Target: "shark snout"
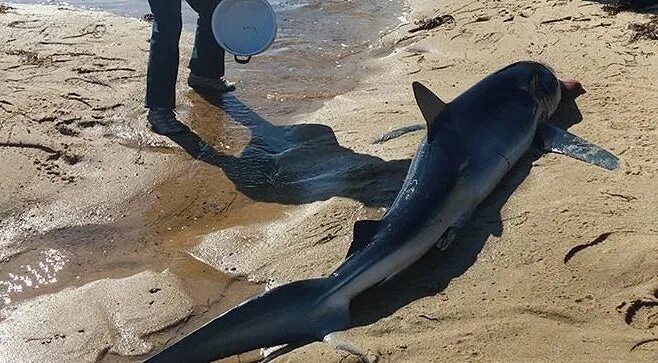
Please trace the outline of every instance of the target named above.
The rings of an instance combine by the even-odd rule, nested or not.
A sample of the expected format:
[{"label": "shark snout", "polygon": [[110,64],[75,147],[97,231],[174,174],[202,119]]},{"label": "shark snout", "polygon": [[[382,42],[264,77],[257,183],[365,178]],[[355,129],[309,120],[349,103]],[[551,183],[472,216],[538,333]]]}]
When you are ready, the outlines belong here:
[{"label": "shark snout", "polygon": [[563,97],[566,97],[570,99],[575,99],[581,95],[585,94],[586,92],[582,85],[579,81],[575,80],[560,80],[560,84],[562,89],[562,93]]}]

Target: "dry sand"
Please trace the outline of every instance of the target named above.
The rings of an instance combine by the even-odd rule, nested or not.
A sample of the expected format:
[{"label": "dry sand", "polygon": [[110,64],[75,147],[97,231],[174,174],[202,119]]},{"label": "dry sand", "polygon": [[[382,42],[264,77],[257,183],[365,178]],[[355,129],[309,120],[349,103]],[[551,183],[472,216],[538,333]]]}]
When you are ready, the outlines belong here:
[{"label": "dry sand", "polygon": [[[618,154],[623,162],[620,171],[610,172],[558,155],[528,155],[509,174],[444,254],[434,251],[392,282],[365,294],[353,306],[356,327],[340,334],[378,362],[549,361],[607,361],[654,362],[658,357],[658,227],[657,162],[658,64],[656,40],[631,41],[630,23],[649,21],[649,15],[625,12],[612,16],[602,10],[600,3],[583,1],[454,1],[449,4],[412,0],[401,26],[385,36],[362,68],[365,75],[353,91],[330,100],[318,112],[294,117],[289,128],[264,128],[298,148],[264,164],[283,172],[264,175],[275,185],[288,185],[295,176],[294,188],[271,193],[240,183],[241,163],[215,155],[205,164],[177,151],[171,141],[151,135],[144,129],[141,102],[149,24],[93,13],[24,6],[0,15],[2,57],[0,63],[1,168],[1,275],[16,274],[27,261],[37,261],[42,254],[60,269],[50,295],[23,293],[2,311],[0,357],[9,361],[9,352],[21,351],[21,360],[126,360],[125,356],[159,348],[167,338],[189,330],[233,303],[217,295],[207,297],[208,286],[236,284],[207,266],[187,260],[185,251],[219,270],[274,284],[328,274],[341,263],[350,241],[353,220],[381,216],[422,136],[420,131],[376,146],[370,142],[388,130],[421,122],[408,84],[415,79],[426,83],[447,101],[492,71],[521,58],[548,62],[561,77],[580,80],[588,92],[577,100],[577,111],[561,112],[556,122],[574,124],[569,130]],[[231,155],[250,150],[244,141],[264,130],[238,126],[240,112],[228,116],[185,90],[180,98],[184,114],[202,139]],[[286,362],[357,361],[318,342],[279,359]],[[449,14],[455,22],[410,34],[416,20]],[[98,326],[86,343],[76,336],[79,318]],[[235,301],[259,288],[243,283],[228,296]],[[162,308],[149,296],[162,293],[169,297]],[[315,166],[328,164],[337,170],[330,174]],[[89,317],[75,316],[77,310],[91,311]],[[219,118],[218,125],[198,121]],[[245,166],[260,165],[245,157]],[[18,143],[42,146],[16,147]]]}]

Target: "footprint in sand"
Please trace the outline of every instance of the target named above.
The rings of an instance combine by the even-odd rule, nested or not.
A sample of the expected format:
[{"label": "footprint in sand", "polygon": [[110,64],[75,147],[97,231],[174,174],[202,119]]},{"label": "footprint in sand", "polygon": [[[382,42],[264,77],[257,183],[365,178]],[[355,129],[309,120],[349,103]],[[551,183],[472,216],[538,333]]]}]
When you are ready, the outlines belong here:
[{"label": "footprint in sand", "polygon": [[[637,299],[628,303],[624,302],[617,307],[617,311],[618,311],[624,314],[624,319],[627,324],[637,329],[646,330],[652,329],[658,327],[658,299]],[[658,290],[654,293],[658,298]]]},{"label": "footprint in sand", "polygon": [[[653,329],[658,329],[658,287],[655,287],[653,293],[648,297],[633,300],[628,303],[625,301],[618,305],[616,309],[623,317],[627,325],[639,330],[655,332]],[[652,337],[638,341],[630,349],[631,351],[640,350],[645,350],[652,351],[658,348],[658,338]]]},{"label": "footprint in sand", "polygon": [[627,231],[605,232],[588,242],[582,243],[575,246],[567,252],[563,262],[586,280],[592,280],[593,285],[612,293],[644,284],[656,278],[656,271],[658,271],[658,234],[643,233]]},{"label": "footprint in sand", "polygon": [[[619,293],[630,295],[629,299],[619,304],[616,308],[627,325],[640,330],[652,330],[658,328],[658,287],[655,282],[658,269],[658,234],[639,233],[628,231],[605,232],[589,242],[577,245],[567,252],[563,262],[586,280],[591,280],[590,285],[602,290],[609,296]],[[639,342],[630,350],[643,349],[648,344],[654,344],[657,340],[648,339]],[[650,286],[649,293],[638,294],[638,291],[646,291],[646,286]]]}]

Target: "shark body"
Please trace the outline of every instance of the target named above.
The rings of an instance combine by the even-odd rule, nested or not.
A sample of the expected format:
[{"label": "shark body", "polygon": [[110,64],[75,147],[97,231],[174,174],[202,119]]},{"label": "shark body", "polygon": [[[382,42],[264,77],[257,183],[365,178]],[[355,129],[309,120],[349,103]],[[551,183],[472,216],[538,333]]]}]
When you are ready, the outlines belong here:
[{"label": "shark body", "polygon": [[558,80],[550,68],[537,62],[517,62],[486,77],[447,105],[420,83],[413,83],[415,96],[427,124],[427,135],[421,142],[401,190],[383,218],[377,221],[358,221],[354,227],[354,239],[344,263],[328,277],[295,282],[275,288],[253,298],[230,310],[151,358],[147,362],[207,362],[256,349],[288,344],[294,347],[321,340],[330,333],[348,328],[350,321],[349,306],[352,299],[367,289],[392,277],[419,259],[435,245],[446,248],[477,207],[493,190],[504,176],[530,147],[533,143],[543,145],[546,149],[559,152],[612,169],[617,166],[617,159],[611,154],[567,132],[545,123],[557,108],[567,83]]}]

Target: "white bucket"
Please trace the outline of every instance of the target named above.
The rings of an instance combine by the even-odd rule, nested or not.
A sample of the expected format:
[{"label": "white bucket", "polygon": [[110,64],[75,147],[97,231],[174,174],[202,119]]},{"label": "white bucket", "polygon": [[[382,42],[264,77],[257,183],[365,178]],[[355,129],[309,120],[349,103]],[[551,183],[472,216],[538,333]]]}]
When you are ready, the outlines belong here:
[{"label": "white bucket", "polygon": [[268,49],[275,40],[277,31],[276,16],[272,7],[266,0],[222,0],[214,11],[212,18],[212,31],[217,42],[226,51],[234,55],[236,62],[243,64],[248,63],[252,56],[259,54]]}]

